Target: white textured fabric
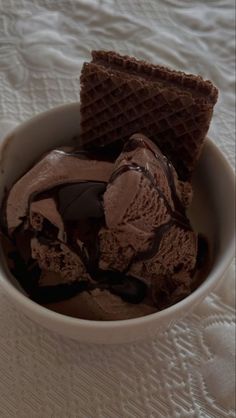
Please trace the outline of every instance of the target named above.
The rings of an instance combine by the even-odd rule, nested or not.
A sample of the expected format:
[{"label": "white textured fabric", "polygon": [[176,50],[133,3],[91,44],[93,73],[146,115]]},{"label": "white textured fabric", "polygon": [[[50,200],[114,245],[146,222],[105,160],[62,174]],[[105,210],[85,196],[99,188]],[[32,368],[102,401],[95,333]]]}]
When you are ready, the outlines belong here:
[{"label": "white textured fabric", "polygon": [[[234,274],[232,266],[223,282],[188,318],[174,325],[171,329],[154,340],[129,345],[106,347],[84,346],[47,331],[15,311],[0,289],[0,417],[113,418],[149,418],[234,417],[234,368],[235,338],[234,315]],[[190,72],[199,73],[212,80],[220,88],[220,95],[209,134],[223,151],[230,162],[234,165],[234,0],[216,0],[191,2],[187,0],[66,0],[0,0],[0,137],[13,126],[37,113],[63,103],[79,100],[79,74],[83,61],[89,58],[91,49],[99,48],[112,49]]]}]

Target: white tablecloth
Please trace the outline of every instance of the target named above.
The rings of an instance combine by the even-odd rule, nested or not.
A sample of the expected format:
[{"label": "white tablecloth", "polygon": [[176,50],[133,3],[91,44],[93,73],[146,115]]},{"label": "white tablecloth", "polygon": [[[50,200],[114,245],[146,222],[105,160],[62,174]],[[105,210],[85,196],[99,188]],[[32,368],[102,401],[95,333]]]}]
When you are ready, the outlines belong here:
[{"label": "white tablecloth", "polygon": [[[49,332],[19,314],[0,289],[0,417],[112,418],[205,417],[221,418],[234,416],[234,354],[235,350],[234,305],[234,274],[232,266],[223,283],[187,318],[178,323],[154,340],[123,346],[84,346]],[[37,113],[61,104],[79,100],[79,75],[83,61],[89,59],[91,49],[112,49],[190,72],[199,73],[212,80],[220,88],[220,96],[209,133],[233,165],[234,159],[234,0],[189,1],[185,0],[30,0],[0,0],[0,136],[13,126]]]}]

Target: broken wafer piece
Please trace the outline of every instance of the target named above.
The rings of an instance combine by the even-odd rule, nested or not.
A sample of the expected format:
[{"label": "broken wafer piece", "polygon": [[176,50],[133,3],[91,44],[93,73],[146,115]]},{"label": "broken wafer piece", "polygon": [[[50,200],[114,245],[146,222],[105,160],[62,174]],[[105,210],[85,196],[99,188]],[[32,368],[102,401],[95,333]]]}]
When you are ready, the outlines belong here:
[{"label": "broken wafer piece", "polygon": [[157,144],[161,150],[172,162],[181,178],[185,180],[190,178],[199,158],[202,146],[212,117],[213,109],[218,97],[218,89],[209,81],[204,81],[202,77],[185,73],[149,63],[127,56],[122,56],[114,52],[106,51],[92,51],[92,61],[83,65],[81,76],[81,141],[86,147],[103,146],[116,143],[122,140],[126,141],[134,132],[142,132]]}]

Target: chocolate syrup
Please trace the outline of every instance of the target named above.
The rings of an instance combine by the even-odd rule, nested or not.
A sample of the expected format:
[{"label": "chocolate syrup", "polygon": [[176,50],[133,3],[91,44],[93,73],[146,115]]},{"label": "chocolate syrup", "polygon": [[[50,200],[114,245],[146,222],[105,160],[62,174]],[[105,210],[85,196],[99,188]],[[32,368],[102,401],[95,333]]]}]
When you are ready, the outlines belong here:
[{"label": "chocolate syrup", "polygon": [[159,250],[160,245],[164,234],[173,226],[175,225],[175,221],[171,220],[170,221],[166,223],[161,225],[154,230],[154,236],[153,238],[151,247],[149,248],[145,251],[137,253],[132,260],[131,263],[138,262],[144,260],[146,260],[152,258],[156,255]]},{"label": "chocolate syrup", "polygon": [[88,291],[93,289],[90,289],[89,282],[85,281],[76,281],[71,283],[66,283],[50,286],[39,286],[31,291],[30,294],[31,299],[40,304],[45,304],[59,302],[63,300],[67,300],[71,298],[84,291]]},{"label": "chocolate syrup", "polygon": [[31,299],[40,304],[45,304],[58,302],[69,299],[85,291],[90,292],[96,289],[107,290],[120,297],[125,301],[134,304],[140,303],[145,297],[147,292],[147,288],[145,284],[139,280],[131,276],[126,276],[119,272],[111,271],[101,271],[97,273],[100,275],[100,279],[96,284],[89,281],[82,280],[50,286],[42,286],[32,287],[30,290],[30,295]]},{"label": "chocolate syrup", "polygon": [[202,234],[198,234],[198,248],[196,262],[196,270],[201,270],[206,265],[208,256],[209,254],[209,244],[207,238]]},{"label": "chocolate syrup", "polygon": [[41,270],[39,267],[37,262],[31,258],[27,263],[25,261],[19,253],[17,248],[17,251],[13,251],[8,254],[8,258],[13,261],[15,267],[10,268],[11,272],[18,281],[23,289],[31,296],[32,292],[37,288],[38,290],[38,282],[41,274]]},{"label": "chocolate syrup", "polygon": [[91,218],[96,218],[98,219],[104,217],[104,212],[102,202],[102,197],[106,189],[107,184],[104,182],[100,182],[86,181],[83,182],[65,185],[58,187],[57,192],[57,197],[58,209],[64,221],[76,221]]},{"label": "chocolate syrup", "polygon": [[97,269],[94,278],[97,282],[98,288],[103,289],[107,289],[112,293],[121,297],[125,301],[136,304],[142,301],[146,295],[147,291],[147,287],[145,283],[138,279],[134,277],[129,275],[125,275],[124,273],[118,271],[112,270],[105,270]]}]

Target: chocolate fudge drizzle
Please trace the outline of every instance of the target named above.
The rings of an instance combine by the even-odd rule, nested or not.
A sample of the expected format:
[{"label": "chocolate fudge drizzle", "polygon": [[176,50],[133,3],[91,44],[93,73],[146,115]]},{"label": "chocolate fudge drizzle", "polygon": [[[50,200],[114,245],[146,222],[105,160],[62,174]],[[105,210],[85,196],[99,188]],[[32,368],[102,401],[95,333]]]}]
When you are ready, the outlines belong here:
[{"label": "chocolate fudge drizzle", "polygon": [[126,302],[134,304],[141,303],[146,294],[147,290],[146,285],[142,282],[134,277],[130,276],[125,276],[121,273],[113,271],[100,271],[99,273],[100,279],[97,283],[93,283],[86,280],[75,281],[71,283],[65,283],[56,285],[36,287],[32,288],[30,296],[36,302],[43,304],[59,302],[63,300],[69,299],[84,291],[90,292],[96,289],[107,290],[113,294],[121,297]]}]

